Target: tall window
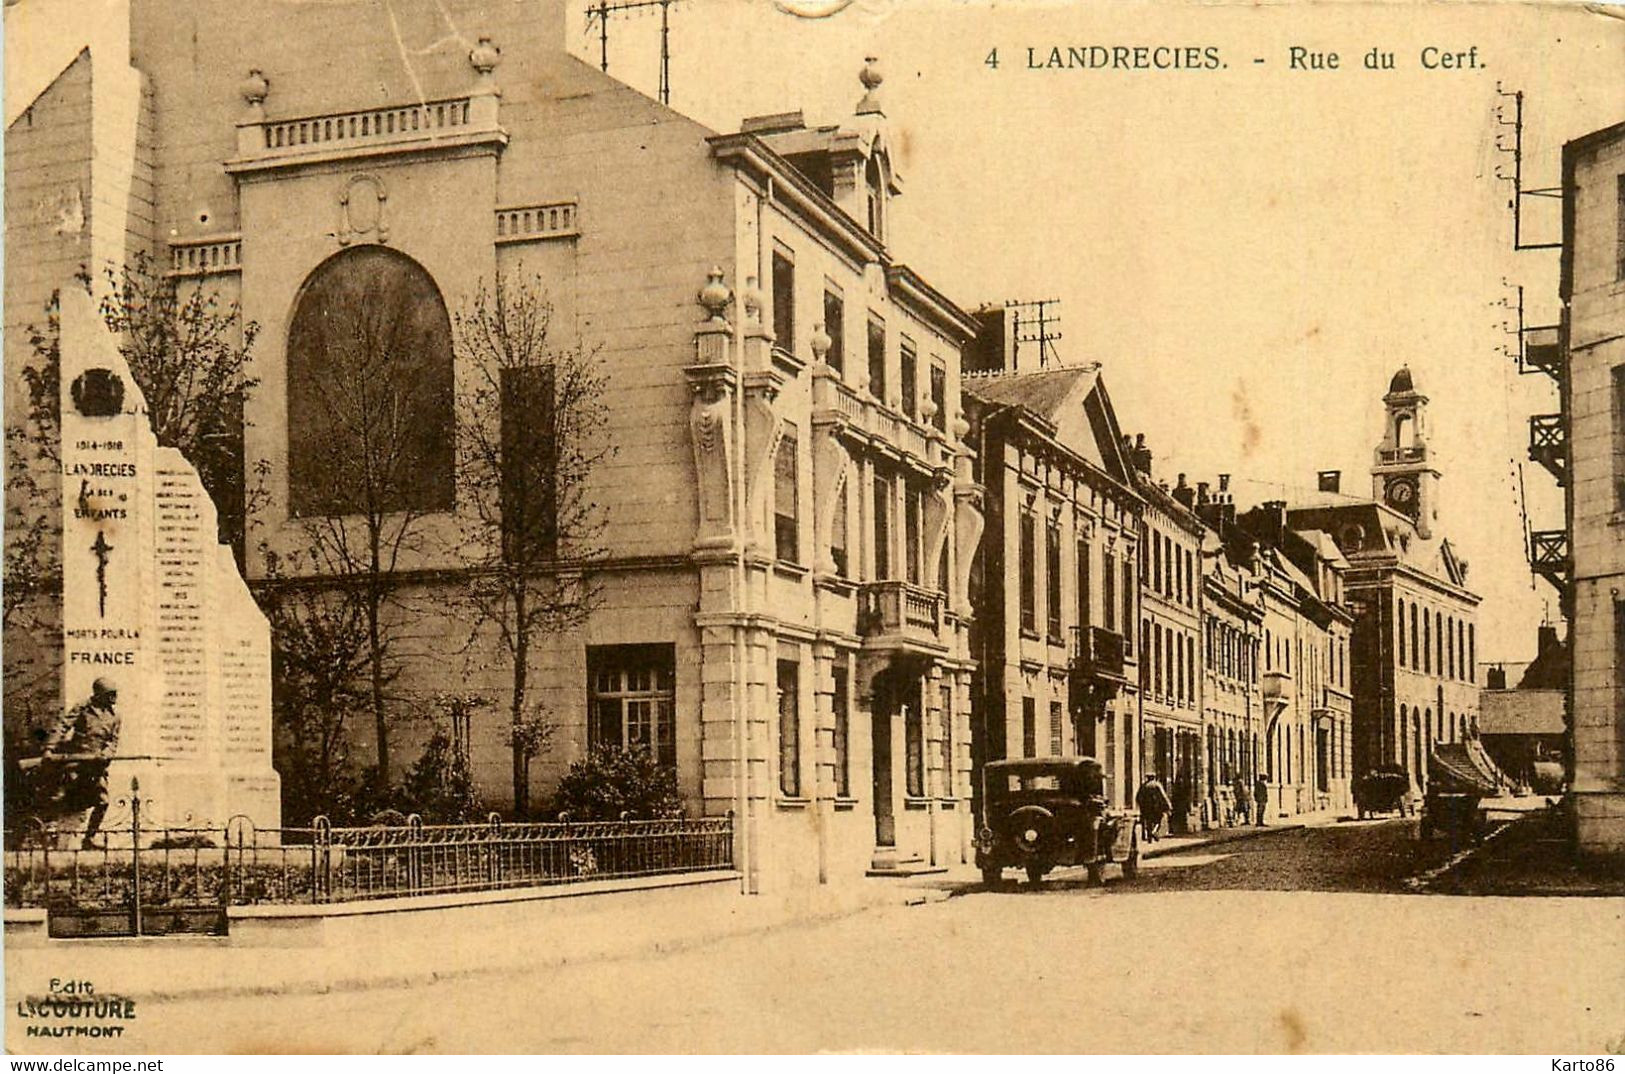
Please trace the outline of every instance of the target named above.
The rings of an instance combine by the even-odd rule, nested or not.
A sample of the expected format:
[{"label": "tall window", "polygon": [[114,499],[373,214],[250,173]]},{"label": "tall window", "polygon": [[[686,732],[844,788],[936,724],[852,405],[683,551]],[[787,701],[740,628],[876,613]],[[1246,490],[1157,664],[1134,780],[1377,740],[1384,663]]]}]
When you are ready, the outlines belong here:
[{"label": "tall window", "polygon": [[1145,690],[1151,681],[1152,660],[1149,655],[1152,651],[1149,620],[1142,619],[1140,627],[1141,651],[1141,658],[1139,664],[1139,677],[1141,689]]},{"label": "tall window", "polygon": [[1036,632],[1036,522],[1032,512],[1025,512],[1021,515],[1019,541],[1020,621],[1021,629],[1030,632]]},{"label": "tall window", "polygon": [[1616,280],[1625,280],[1625,172],[1616,177]]},{"label": "tall window", "polygon": [[847,668],[838,664],[833,670],[833,694],[832,701],[834,732],[834,753],[836,796],[844,798],[851,796],[850,773],[850,709],[848,675]]},{"label": "tall window", "polygon": [[1612,432],[1612,469],[1615,497],[1614,510],[1625,510],[1625,364],[1611,368]]},{"label": "tall window", "polygon": [[1062,630],[1061,587],[1061,548],[1060,529],[1058,523],[1050,519],[1046,528],[1046,621],[1048,636],[1053,639],[1060,639]]},{"label": "tall window", "polygon": [[954,778],[954,749],[952,687],[951,683],[945,682],[940,687],[940,704],[939,713],[941,722],[940,731],[941,763],[943,775],[942,796],[951,797],[955,795]]},{"label": "tall window", "polygon": [[801,797],[799,706],[799,665],[797,661],[780,659],[777,666],[779,754],[779,784],[781,793],[788,797]]},{"label": "tall window", "polygon": [[1441,612],[1435,611],[1435,641],[1436,655],[1435,670],[1437,674],[1443,676],[1445,672],[1445,643],[1444,620]]},{"label": "tall window", "polygon": [[848,544],[848,500],[850,493],[850,485],[843,484],[840,490],[836,495],[833,507],[834,516],[832,520],[830,554],[837,576],[849,579]]},{"label": "tall window", "polygon": [[1058,701],[1051,701],[1049,706],[1050,728],[1050,756],[1060,756],[1064,751],[1063,722],[1063,705]]},{"label": "tall window", "polygon": [[904,414],[912,419],[918,417],[918,372],[917,357],[914,344],[907,337],[903,337],[900,344],[900,379],[901,405]]},{"label": "tall window", "polygon": [[926,786],[924,756],[924,725],[922,709],[923,695],[918,694],[905,708],[904,715],[906,793],[909,797],[920,798],[926,796]]},{"label": "tall window", "polygon": [[301,289],[289,328],[287,349],[288,483],[290,512],[304,517],[450,509],[453,505],[453,362],[450,321],[439,291],[429,274],[413,260],[386,247],[369,244],[336,254],[316,268]]},{"label": "tall window", "polygon": [[873,480],[874,520],[874,580],[886,580],[892,576],[891,563],[891,540],[890,523],[892,511],[892,483],[888,475],[877,474]]},{"label": "tall window", "polygon": [[607,747],[649,750],[662,766],[676,768],[674,704],[675,676],[675,646],[668,644],[647,645],[591,646],[587,649],[590,748]]},{"label": "tall window", "polygon": [[884,401],[886,397],[886,336],[884,322],[877,318],[871,317],[867,327],[867,353],[869,384],[869,391],[874,398]]},{"label": "tall window", "polygon": [[905,532],[906,580],[912,584],[921,584],[922,536],[922,494],[920,490],[908,483],[905,478],[904,488],[905,510]]},{"label": "tall window", "polygon": [[533,563],[537,555],[551,555],[557,544],[555,434],[554,429],[554,369],[549,365],[502,368],[499,373],[500,413],[500,488],[501,532],[504,558],[510,563]]},{"label": "tall window", "polygon": [[1122,562],[1123,579],[1122,592],[1122,617],[1125,655],[1133,655],[1132,629],[1135,597],[1137,591],[1134,582],[1134,572],[1132,560],[1126,555]]},{"label": "tall window", "polygon": [[1468,650],[1468,658],[1469,680],[1476,683],[1476,647],[1475,628],[1474,624],[1469,623],[1467,640]]},{"label": "tall window", "polygon": [[1090,545],[1084,540],[1077,543],[1076,559],[1077,591],[1077,624],[1082,628],[1087,628],[1091,623],[1090,604]]},{"label": "tall window", "polygon": [[1420,670],[1421,662],[1421,649],[1418,631],[1418,608],[1414,602],[1410,607],[1410,631],[1411,653],[1411,670]]},{"label": "tall window", "polygon": [[1196,676],[1197,666],[1195,637],[1187,636],[1186,695],[1188,702],[1193,705],[1196,703]]},{"label": "tall window", "polygon": [[1185,593],[1187,606],[1195,607],[1195,573],[1194,569],[1195,557],[1191,550],[1187,549],[1185,553]]},{"label": "tall window", "polygon": [[1035,699],[1025,696],[1022,700],[1022,724],[1023,757],[1030,758],[1036,756],[1036,716]]},{"label": "tall window", "polygon": [[932,424],[940,431],[947,432],[946,371],[943,366],[933,363],[930,368],[930,397],[935,409],[931,419]]},{"label": "tall window", "polygon": [[[1111,554],[1104,554],[1101,574],[1103,589],[1102,597],[1103,625],[1104,629],[1115,632],[1117,611],[1115,577],[1116,565]],[[1132,631],[1131,620],[1123,624],[1124,634]]]},{"label": "tall window", "polygon": [[775,250],[771,256],[773,329],[776,345],[791,353],[795,353],[795,296],[794,263],[783,251]]},{"label": "tall window", "polygon": [[1397,637],[1398,663],[1400,667],[1406,667],[1406,641],[1405,618],[1405,605],[1401,598],[1397,603]]},{"label": "tall window", "polygon": [[826,356],[826,362],[830,368],[838,372],[844,371],[844,344],[845,338],[844,315],[844,301],[840,294],[832,290],[826,290],[823,301],[824,309],[824,330],[830,341],[829,351]]},{"label": "tall window", "polygon": [[779,445],[775,460],[775,550],[778,560],[795,563],[799,561],[799,521],[798,517],[799,477],[798,441],[795,428],[786,428]]},{"label": "tall window", "polygon": [[1152,588],[1159,594],[1163,592],[1164,574],[1162,566],[1162,554],[1163,548],[1160,534],[1154,534],[1152,545]]}]

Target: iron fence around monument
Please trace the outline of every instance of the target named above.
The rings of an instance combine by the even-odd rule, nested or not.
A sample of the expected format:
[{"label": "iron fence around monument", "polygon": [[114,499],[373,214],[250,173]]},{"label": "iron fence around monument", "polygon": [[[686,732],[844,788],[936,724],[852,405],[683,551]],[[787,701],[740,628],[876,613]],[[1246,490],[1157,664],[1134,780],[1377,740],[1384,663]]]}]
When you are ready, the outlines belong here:
[{"label": "iron fence around monument", "polygon": [[142,828],[138,803],[127,826],[97,831],[94,846],[84,847],[84,831],[38,824],[6,833],[4,849],[4,903],[9,908],[44,908],[51,936],[74,937],[226,932],[228,906],[267,904],[316,904],[572,884],[733,868],[733,816],[584,822],[506,823],[495,815],[477,824],[427,825],[414,815],[402,826],[339,827],[319,818],[308,828],[260,829],[241,816],[218,828]]}]

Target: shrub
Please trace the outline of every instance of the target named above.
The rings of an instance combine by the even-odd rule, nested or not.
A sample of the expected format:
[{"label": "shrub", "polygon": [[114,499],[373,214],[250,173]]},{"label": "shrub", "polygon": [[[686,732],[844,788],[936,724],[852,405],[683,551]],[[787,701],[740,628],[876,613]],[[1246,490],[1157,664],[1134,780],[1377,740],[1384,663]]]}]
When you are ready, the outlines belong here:
[{"label": "shrub", "polygon": [[662,765],[645,749],[628,750],[615,747],[599,747],[588,757],[574,762],[560,782],[554,805],[557,811],[569,813],[572,820],[616,820],[625,812],[640,820],[680,815],[681,807],[674,770]]},{"label": "shrub", "polygon": [[420,758],[404,778],[397,793],[397,806],[402,812],[417,813],[428,824],[454,824],[466,822],[479,817],[479,806],[467,760],[453,745],[449,735],[437,729],[431,736]]}]

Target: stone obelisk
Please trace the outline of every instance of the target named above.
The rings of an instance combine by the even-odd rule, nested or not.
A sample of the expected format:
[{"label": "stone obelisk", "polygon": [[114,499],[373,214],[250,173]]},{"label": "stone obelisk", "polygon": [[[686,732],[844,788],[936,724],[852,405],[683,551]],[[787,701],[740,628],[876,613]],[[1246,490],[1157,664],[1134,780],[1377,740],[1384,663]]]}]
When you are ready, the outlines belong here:
[{"label": "stone obelisk", "polygon": [[219,544],[215,509],[196,472],[178,450],[157,445],[144,398],[89,294],[71,285],[61,292],[61,459],[63,486],[63,697],[70,708],[87,700],[96,686],[116,691],[119,733],[108,780],[109,809],[104,829],[128,826],[131,779],[139,778],[143,830],[166,827],[220,828],[240,814],[262,830],[280,826],[280,782],[271,765],[270,637],[268,624],[246,587],[228,546]]}]

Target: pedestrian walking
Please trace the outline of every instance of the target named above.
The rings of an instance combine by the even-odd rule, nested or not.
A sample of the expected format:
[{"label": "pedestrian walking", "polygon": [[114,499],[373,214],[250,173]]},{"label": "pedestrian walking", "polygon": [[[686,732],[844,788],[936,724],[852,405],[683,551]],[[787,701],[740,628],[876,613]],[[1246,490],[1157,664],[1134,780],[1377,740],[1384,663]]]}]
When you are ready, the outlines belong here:
[{"label": "pedestrian walking", "polygon": [[1233,792],[1235,803],[1235,811],[1236,823],[1243,826],[1247,825],[1251,819],[1251,793],[1245,778],[1238,773],[1233,780]]},{"label": "pedestrian walking", "polygon": [[1166,791],[1154,773],[1147,773],[1136,795],[1135,801],[1141,818],[1142,828],[1148,841],[1156,841],[1164,817],[1172,811],[1172,803]]},{"label": "pedestrian walking", "polygon": [[1257,818],[1256,822],[1258,826],[1266,825],[1267,807],[1269,795],[1269,786],[1266,777],[1261,773],[1255,779],[1253,791],[1254,806],[1256,810]]}]

